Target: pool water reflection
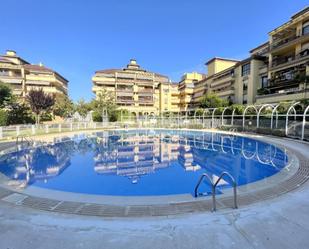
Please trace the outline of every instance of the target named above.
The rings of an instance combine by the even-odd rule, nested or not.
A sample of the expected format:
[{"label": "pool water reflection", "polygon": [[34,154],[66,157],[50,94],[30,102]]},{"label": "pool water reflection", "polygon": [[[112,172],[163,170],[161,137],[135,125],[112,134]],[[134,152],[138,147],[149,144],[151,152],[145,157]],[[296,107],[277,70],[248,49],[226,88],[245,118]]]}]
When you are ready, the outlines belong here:
[{"label": "pool water reflection", "polygon": [[[285,152],[275,146],[249,138],[230,136],[222,134],[191,131],[167,130],[132,130],[124,131],[101,132],[88,136],[82,135],[76,136],[72,139],[64,138],[52,144],[41,147],[34,147],[25,149],[5,155],[0,158],[0,172],[10,178],[10,184],[25,188],[30,185],[50,189],[80,193],[104,195],[130,196],[165,195],[174,194],[193,194],[194,188],[201,174],[205,172],[215,180],[224,171],[229,172],[236,180],[238,185],[246,184],[260,180],[275,174],[287,165],[288,158]],[[229,187],[228,178],[222,180],[219,184],[221,188]],[[206,181],[199,191],[210,191],[210,187]]]}]

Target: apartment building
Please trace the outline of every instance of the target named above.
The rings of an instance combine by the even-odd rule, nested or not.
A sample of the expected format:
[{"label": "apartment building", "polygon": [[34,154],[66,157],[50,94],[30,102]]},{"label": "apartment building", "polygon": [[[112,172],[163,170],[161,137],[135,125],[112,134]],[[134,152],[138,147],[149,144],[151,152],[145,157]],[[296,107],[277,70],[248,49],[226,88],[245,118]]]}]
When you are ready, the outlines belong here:
[{"label": "apartment building", "polygon": [[55,71],[46,67],[42,64],[37,65],[31,64],[17,55],[15,51],[8,50],[5,55],[0,55],[0,81],[9,85],[12,89],[13,94],[24,98],[31,89],[35,89],[42,88],[44,92],[57,95],[68,95],[68,80]]},{"label": "apartment building", "polygon": [[233,103],[242,104],[251,104],[276,103],[282,101],[288,101],[305,99],[309,99],[309,82],[308,78],[309,74],[309,8],[306,8],[291,17],[291,20],[270,32],[268,41],[251,50],[248,58],[240,61],[217,57],[213,58],[206,63],[208,75],[200,81],[195,83],[193,93],[192,102],[191,106],[196,107],[205,93],[210,92],[216,93],[220,97],[228,100]]},{"label": "apartment building", "polygon": [[205,75],[195,72],[191,72],[193,73],[188,73],[184,74],[180,81],[178,85],[179,99],[179,111],[183,112],[189,110],[193,107],[193,98],[195,85],[196,83],[201,81],[205,76]]},{"label": "apartment building", "polygon": [[268,74],[266,79],[265,75],[261,80],[260,90],[257,94],[257,103],[267,103],[305,99],[309,98],[309,82],[308,78],[309,72],[309,6],[301,11],[292,16],[290,20],[270,32],[269,33],[269,47]]},{"label": "apartment building", "polygon": [[257,75],[259,74],[258,70],[264,63],[264,57],[257,55],[253,55],[250,57],[241,61],[230,59],[217,57],[213,58],[206,63],[208,73],[205,78],[195,84],[194,92],[192,102],[193,108],[198,106],[204,94],[208,92],[214,93],[221,98],[227,100],[231,103],[238,103],[240,104],[255,103],[255,94],[258,81]]},{"label": "apartment building", "polygon": [[177,86],[173,83],[171,83],[168,77],[163,75],[142,69],[135,59],[131,59],[128,65],[122,69],[108,69],[96,71],[92,79],[93,83],[93,92],[98,96],[103,90],[107,90],[111,94],[115,95],[115,102],[121,109],[125,109],[136,115],[153,114],[158,114],[167,111],[178,111],[179,107],[179,97]]}]

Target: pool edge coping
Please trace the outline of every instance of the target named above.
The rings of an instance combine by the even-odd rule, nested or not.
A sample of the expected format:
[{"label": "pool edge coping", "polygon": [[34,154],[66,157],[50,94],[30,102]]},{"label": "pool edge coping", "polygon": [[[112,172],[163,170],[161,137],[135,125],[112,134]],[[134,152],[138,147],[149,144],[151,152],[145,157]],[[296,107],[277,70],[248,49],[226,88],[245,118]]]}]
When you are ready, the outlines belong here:
[{"label": "pool edge coping", "polygon": [[[16,191],[0,186],[0,200],[16,205],[28,207],[46,211],[50,211],[62,213],[108,217],[134,217],[157,216],[165,216],[189,213],[210,211],[212,207],[212,203],[210,198],[195,198],[190,195],[192,198],[187,199],[181,198],[178,200],[173,200],[166,203],[148,204],[137,203],[120,205],[116,205],[113,203],[104,203],[87,202],[69,201],[52,198],[47,198],[43,196],[37,196],[26,193]],[[296,156],[299,161],[299,166],[295,172],[282,182],[275,182],[263,188],[256,190],[252,189],[249,191],[241,191],[241,187],[245,187],[249,186],[254,188],[253,183],[238,187],[238,202],[240,207],[245,206],[275,197],[291,191],[299,187],[309,179],[309,168],[308,157],[293,148],[288,149]],[[232,206],[232,197],[231,193],[226,193],[222,196],[218,196],[217,201],[218,207],[224,209]],[[237,133],[238,136],[244,136],[270,143],[269,139],[273,137]],[[232,134],[228,132],[212,130],[183,129],[190,131],[215,132],[225,134]],[[280,144],[270,142],[278,147],[283,147]],[[275,140],[284,141],[284,138],[277,138]],[[136,197],[143,200],[146,197]],[[58,138],[62,134],[56,134]],[[180,198],[183,195],[175,195]],[[135,197],[126,197],[130,199]],[[126,129],[117,129],[120,130],[128,130]],[[298,143],[297,140],[292,142]],[[280,172],[274,175],[280,174]]]}]

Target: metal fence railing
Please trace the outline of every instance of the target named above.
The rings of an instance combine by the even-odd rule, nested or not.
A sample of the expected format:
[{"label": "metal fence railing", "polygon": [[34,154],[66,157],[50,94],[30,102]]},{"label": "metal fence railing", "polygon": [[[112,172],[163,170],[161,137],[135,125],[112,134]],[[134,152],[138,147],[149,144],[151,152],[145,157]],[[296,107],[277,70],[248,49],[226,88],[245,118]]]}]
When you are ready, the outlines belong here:
[{"label": "metal fence railing", "polygon": [[[153,115],[135,116],[129,115],[121,117],[121,122],[109,122],[105,118],[103,122],[72,122],[52,124],[30,125],[20,125],[0,127],[0,139],[7,139],[19,136],[39,135],[43,134],[69,132],[83,130],[109,129],[116,128],[172,128],[176,129],[180,128],[203,129],[221,129],[225,130],[236,129],[239,131],[246,131],[265,134],[270,134],[279,136],[283,136],[305,140],[309,140],[309,106],[305,107],[303,112],[296,111],[295,106],[300,102],[295,102],[288,110],[286,114],[279,114],[276,110],[277,106],[269,106],[271,112],[261,112],[265,105],[260,106],[259,108],[251,106],[251,113],[235,114],[234,110],[229,115],[224,111],[219,114],[215,113],[217,108],[209,110],[205,110],[199,113],[195,110],[194,115],[186,113],[174,113],[162,114],[157,116]],[[244,109],[249,111],[249,108]]]}]

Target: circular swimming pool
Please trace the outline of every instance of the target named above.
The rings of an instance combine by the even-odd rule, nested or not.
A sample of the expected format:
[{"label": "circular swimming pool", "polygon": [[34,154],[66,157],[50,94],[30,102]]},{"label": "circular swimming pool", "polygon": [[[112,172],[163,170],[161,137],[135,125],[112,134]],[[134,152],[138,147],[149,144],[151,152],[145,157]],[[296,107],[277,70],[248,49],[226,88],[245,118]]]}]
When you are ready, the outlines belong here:
[{"label": "circular swimming pool", "polygon": [[[194,195],[194,189],[201,175],[206,172],[215,182],[222,172],[227,172],[233,176],[239,186],[262,180],[277,173],[287,165],[288,157],[285,151],[273,145],[255,139],[230,135],[226,134],[187,130],[157,130],[118,130],[94,133],[90,135],[77,135],[72,138],[64,137],[51,144],[40,146],[33,146],[5,154],[0,157],[0,172],[8,178],[10,184],[20,188],[36,187],[61,191],[88,194],[115,196],[153,196],[187,194]],[[218,195],[225,188],[231,187],[229,178],[224,178],[219,182]],[[210,185],[206,180],[201,186],[200,191],[206,194],[210,192]]]}]

